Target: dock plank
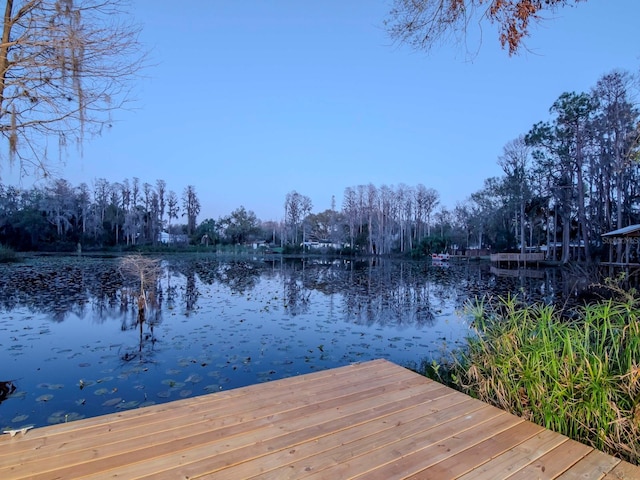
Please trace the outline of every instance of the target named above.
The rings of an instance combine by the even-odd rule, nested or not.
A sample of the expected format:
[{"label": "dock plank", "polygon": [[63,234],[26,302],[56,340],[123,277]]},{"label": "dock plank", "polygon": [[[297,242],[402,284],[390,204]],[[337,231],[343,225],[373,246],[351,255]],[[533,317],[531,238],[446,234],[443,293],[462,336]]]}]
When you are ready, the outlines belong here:
[{"label": "dock plank", "polygon": [[[275,416],[271,418],[272,422],[261,429],[253,431],[251,435],[239,436],[231,438],[225,436],[216,442],[202,443],[198,449],[192,449],[181,456],[179,464],[168,462],[168,467],[157,472],[160,476],[165,475],[175,478],[195,477],[203,472],[211,473],[223,468],[230,470],[237,464],[242,464],[266,454],[272,455],[282,449],[290,449],[299,442],[311,436],[313,438],[338,431],[358,422],[363,422],[369,418],[380,420],[388,410],[393,411],[400,407],[416,405],[416,395],[421,395],[425,401],[435,398],[446,398],[450,396],[445,388],[434,388],[427,392],[411,389],[399,390],[389,395],[389,402],[382,404],[373,404],[370,399],[364,399],[350,404],[345,401],[342,405],[336,406],[336,414],[327,419],[325,411],[317,411],[307,415],[292,415],[290,421],[280,421]],[[141,465],[141,471],[133,470],[137,473],[153,478],[154,474],[145,465]],[[126,471],[133,471],[128,467]]]},{"label": "dock plank", "polygon": [[[512,437],[512,444],[517,445],[507,450],[505,450],[482,465],[459,477],[462,480],[493,480],[499,478],[506,478],[513,473],[527,466],[540,457],[563,443],[566,439],[549,430],[544,430],[540,427],[541,430],[533,436],[528,438],[518,435]],[[490,458],[488,454],[486,458]]]},{"label": "dock plank", "polygon": [[568,439],[557,448],[556,448],[532,462],[531,464],[508,477],[511,480],[529,480],[533,478],[540,479],[546,479],[555,478],[564,472],[568,470],[593,450],[593,448],[570,439]]},{"label": "dock plank", "polygon": [[515,438],[522,440],[539,433],[542,428],[529,422],[519,422],[513,424],[507,429],[499,433],[493,432],[491,436],[477,436],[477,443],[465,449],[463,444],[454,449],[447,445],[451,455],[427,468],[420,470],[410,478],[414,479],[425,478],[457,478],[484,464],[493,458],[513,447]]},{"label": "dock plank", "polygon": [[[420,380],[407,375],[406,380],[392,376],[380,376],[374,389],[363,388],[372,379],[359,377],[342,388],[339,393],[321,383],[322,392],[307,392],[300,387],[294,392],[288,389],[277,395],[266,395],[256,399],[236,400],[227,406],[226,411],[220,412],[216,409],[212,417],[206,409],[193,412],[190,423],[185,423],[180,416],[179,421],[158,417],[153,425],[141,428],[112,429],[106,440],[100,436],[89,436],[84,438],[81,448],[58,437],[58,443],[47,443],[46,448],[54,449],[59,454],[47,463],[49,470],[58,469],[59,474],[81,473],[85,470],[101,470],[113,462],[112,458],[118,456],[118,462],[128,464],[189,448],[194,443],[203,443],[212,439],[222,439],[245,433],[245,438],[250,442],[250,434],[262,425],[271,425],[276,420],[287,421],[286,413],[291,410],[291,417],[295,418],[309,414],[317,410],[330,409],[349,399],[367,398],[374,392],[401,391],[414,383],[421,384]],[[26,453],[21,470],[37,479],[41,465]],[[281,412],[275,413],[266,409],[270,405],[277,405]],[[310,396],[314,393],[313,400],[304,397]],[[5,473],[0,467],[0,477]],[[80,463],[82,468],[76,467]]]},{"label": "dock plank", "polygon": [[627,479],[640,478],[639,468],[476,400],[385,360],[376,360],[251,386],[88,419],[30,430],[24,435],[0,435],[0,479],[9,479],[117,478],[122,479],[200,478],[321,479],[347,478],[372,480],[446,478],[474,479],[583,478]]},{"label": "dock plank", "polygon": [[[557,478],[560,480],[569,480],[602,479],[607,474],[613,470],[620,460],[597,450],[593,450]],[[639,474],[636,478],[640,478]]]}]

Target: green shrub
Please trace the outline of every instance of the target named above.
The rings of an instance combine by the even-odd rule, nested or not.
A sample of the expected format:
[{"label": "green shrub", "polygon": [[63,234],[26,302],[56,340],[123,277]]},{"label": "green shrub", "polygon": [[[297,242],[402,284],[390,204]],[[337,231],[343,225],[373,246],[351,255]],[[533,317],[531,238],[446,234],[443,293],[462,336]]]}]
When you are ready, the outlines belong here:
[{"label": "green shrub", "polygon": [[513,298],[477,302],[471,309],[477,335],[468,340],[468,348],[442,373],[437,365],[423,370],[468,394],[564,435],[637,464],[640,462],[640,304],[631,294],[620,300],[610,300],[580,308],[569,321],[550,305],[522,306]]}]

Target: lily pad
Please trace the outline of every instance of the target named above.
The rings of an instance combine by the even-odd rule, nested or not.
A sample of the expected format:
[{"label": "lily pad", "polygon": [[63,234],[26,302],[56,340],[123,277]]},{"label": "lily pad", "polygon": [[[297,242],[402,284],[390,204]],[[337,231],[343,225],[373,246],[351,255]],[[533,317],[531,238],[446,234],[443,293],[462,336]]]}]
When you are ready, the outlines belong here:
[{"label": "lily pad", "polygon": [[185,381],[185,382],[192,383],[194,384],[202,381],[202,376],[197,374],[191,374]]}]

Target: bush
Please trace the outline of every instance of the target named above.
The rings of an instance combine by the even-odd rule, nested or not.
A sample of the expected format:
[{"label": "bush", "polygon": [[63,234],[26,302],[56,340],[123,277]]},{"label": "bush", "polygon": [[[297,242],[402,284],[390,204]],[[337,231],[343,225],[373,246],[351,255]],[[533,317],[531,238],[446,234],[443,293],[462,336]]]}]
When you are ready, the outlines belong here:
[{"label": "bush", "polygon": [[501,299],[495,302],[478,302],[472,307],[477,336],[468,340],[468,349],[442,373],[440,367],[423,368],[426,372],[466,393],[573,439],[610,453],[636,464],[640,462],[640,303],[630,295],[621,300],[611,300],[579,308],[572,320],[568,320],[551,306],[542,305],[530,306],[519,305],[514,298]]}]

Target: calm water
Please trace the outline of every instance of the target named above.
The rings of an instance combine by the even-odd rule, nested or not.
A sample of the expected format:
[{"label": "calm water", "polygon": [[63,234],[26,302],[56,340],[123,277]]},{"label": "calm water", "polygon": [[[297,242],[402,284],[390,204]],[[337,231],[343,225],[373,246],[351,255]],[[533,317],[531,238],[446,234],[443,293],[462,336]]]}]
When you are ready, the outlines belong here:
[{"label": "calm water", "polygon": [[445,355],[463,345],[469,330],[468,319],[461,311],[466,300],[474,295],[515,293],[551,301],[559,295],[553,271],[514,276],[475,264],[433,266],[428,262],[389,261],[247,260],[222,261],[208,256],[163,256],[160,275],[152,292],[152,301],[144,323],[139,323],[135,298],[137,280],[121,275],[118,259],[82,257],[36,257],[18,265],[0,265],[0,426],[2,430],[51,424],[219,391],[377,358],[383,358],[408,366]]}]

